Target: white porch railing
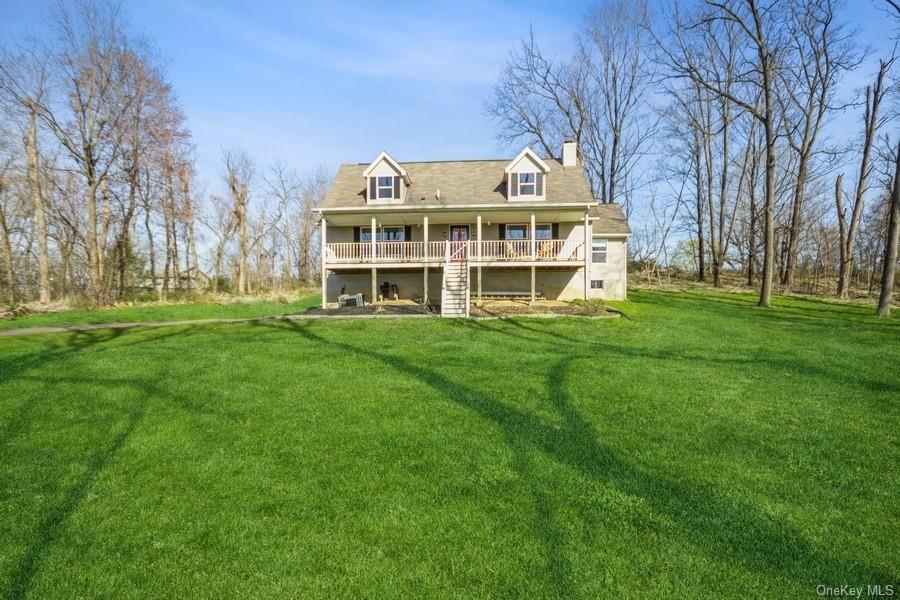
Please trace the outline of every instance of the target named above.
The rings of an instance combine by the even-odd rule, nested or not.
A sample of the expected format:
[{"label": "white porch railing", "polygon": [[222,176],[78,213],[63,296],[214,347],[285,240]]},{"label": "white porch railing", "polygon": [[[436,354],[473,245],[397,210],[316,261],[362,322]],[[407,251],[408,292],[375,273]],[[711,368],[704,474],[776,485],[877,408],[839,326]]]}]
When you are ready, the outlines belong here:
[{"label": "white porch railing", "polygon": [[[532,239],[516,239],[512,240],[484,240],[480,242],[480,253],[477,241],[451,241],[448,246],[446,241],[414,242],[380,241],[375,243],[374,260],[371,242],[326,243],[326,262],[330,264],[367,263],[409,263],[442,262],[446,257],[446,250],[450,250],[451,260],[467,260],[473,263],[486,262],[532,262]],[[584,243],[559,239],[534,240],[534,262],[583,262]]]}]

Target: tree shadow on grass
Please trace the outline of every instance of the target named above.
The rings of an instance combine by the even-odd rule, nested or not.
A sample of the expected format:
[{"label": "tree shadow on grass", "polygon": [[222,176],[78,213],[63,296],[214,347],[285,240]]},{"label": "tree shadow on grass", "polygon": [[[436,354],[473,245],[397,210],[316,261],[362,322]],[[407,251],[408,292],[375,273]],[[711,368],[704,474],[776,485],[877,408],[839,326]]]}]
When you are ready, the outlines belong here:
[{"label": "tree shadow on grass", "polygon": [[784,297],[777,299],[771,308],[763,309],[756,306],[756,298],[724,293],[713,295],[702,292],[675,292],[660,290],[651,294],[640,294],[639,303],[669,308],[685,309],[700,315],[713,313],[720,317],[747,323],[753,320],[777,324],[789,324],[832,329],[866,327],[866,333],[896,336],[900,328],[900,319],[880,319],[876,317],[874,308],[850,304],[842,305],[806,298]]},{"label": "tree shadow on grass", "polygon": [[[74,333],[48,351],[38,351],[22,360],[17,360],[11,369],[4,368],[1,383],[15,379],[54,384],[65,383],[100,385],[107,387],[128,387],[140,392],[139,398],[130,403],[124,426],[107,444],[88,458],[83,474],[65,493],[63,499],[41,521],[15,571],[5,597],[11,599],[24,597],[28,592],[42,561],[58,539],[61,529],[72,514],[76,511],[98,477],[112,462],[133,434],[146,415],[148,399],[167,399],[193,413],[208,413],[186,396],[171,393],[158,385],[159,374],[141,379],[119,379],[88,377],[35,377],[23,375],[30,370],[68,357],[77,352],[120,339],[125,330],[101,330]],[[44,398],[34,394],[6,426],[0,439],[9,444],[10,439],[20,434],[27,425],[36,404]],[[192,331],[179,328],[179,330],[147,336],[147,330],[141,330],[144,334],[129,342],[116,344],[116,348],[161,341],[166,338],[188,336]],[[0,366],[6,367],[8,363],[0,361]]]},{"label": "tree shadow on grass", "polygon": [[[688,361],[713,365],[741,366],[758,365],[781,371],[788,371],[814,378],[826,379],[842,385],[853,385],[878,394],[900,394],[900,384],[884,379],[867,379],[847,370],[831,371],[799,360],[793,355],[778,355],[773,352],[766,356],[755,354],[751,356],[738,354],[729,356],[721,354],[712,355],[701,350],[680,347],[672,349],[655,350],[648,347],[637,347],[611,342],[604,338],[594,338],[579,340],[544,327],[531,326],[525,319],[506,319],[492,322],[468,321],[460,326],[484,332],[511,337],[523,341],[545,345],[550,349],[558,350],[567,348],[578,352],[576,356],[598,356],[602,353],[619,358]],[[887,403],[883,408],[894,408]]]},{"label": "tree shadow on grass", "polygon": [[[124,329],[96,330],[92,331],[76,331],[66,335],[54,334],[54,345],[48,349],[39,349],[23,357],[16,356],[12,359],[0,355],[0,385],[23,378],[23,374],[38,368],[45,369],[48,365],[71,357],[81,352],[117,341],[116,348],[152,343],[175,337],[183,338],[193,333],[193,328],[177,328],[176,330],[149,335],[150,330],[144,329],[140,330],[143,335],[137,336],[131,341],[123,342],[121,337],[130,330]],[[21,435],[30,422],[35,409],[43,398],[37,394],[32,394],[5,423],[0,423],[0,439],[7,443]]]},{"label": "tree shadow on grass", "polygon": [[[825,555],[807,541],[790,525],[776,520],[742,501],[689,478],[666,479],[619,457],[612,447],[597,440],[593,427],[573,408],[565,383],[569,361],[565,356],[551,368],[546,385],[547,397],[563,421],[562,427],[553,427],[540,418],[451,379],[436,371],[397,356],[327,338],[315,332],[311,324],[286,323],[286,327],[312,342],[341,349],[365,359],[379,362],[428,386],[443,397],[472,411],[499,427],[519,455],[524,447],[536,449],[586,478],[615,488],[624,493],[641,499],[679,527],[694,546],[720,560],[725,557],[753,570],[787,578],[813,588],[821,582],[834,580],[880,583],[894,580],[878,568]],[[570,568],[564,557],[547,556],[548,574],[556,583],[560,596],[571,596]],[[541,527],[548,553],[561,554],[562,536],[545,513],[539,516],[545,526]],[[521,461],[521,470],[528,477],[527,464]],[[530,487],[539,488],[541,482],[529,481]]]},{"label": "tree shadow on grass", "polygon": [[132,435],[145,413],[143,409],[135,409],[130,412],[125,425],[106,448],[102,449],[91,457],[82,476],[66,493],[63,501],[54,508],[39,525],[27,550],[16,570],[6,596],[10,600],[24,597],[28,591],[41,562],[55,542],[61,528],[69,517],[77,508],[86,495],[99,474],[107,467]]}]

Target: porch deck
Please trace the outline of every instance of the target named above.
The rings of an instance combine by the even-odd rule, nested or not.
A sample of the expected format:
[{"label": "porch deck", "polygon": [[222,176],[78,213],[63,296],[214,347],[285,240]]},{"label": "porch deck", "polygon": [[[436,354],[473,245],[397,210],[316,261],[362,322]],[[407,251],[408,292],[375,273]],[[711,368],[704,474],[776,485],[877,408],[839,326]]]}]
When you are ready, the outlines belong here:
[{"label": "porch deck", "polygon": [[456,241],[452,242],[394,241],[326,243],[325,248],[325,265],[418,265],[439,266],[447,260],[448,252],[457,260],[465,260],[474,266],[507,266],[520,265],[524,266],[569,263],[577,266],[584,263],[584,244],[563,239],[516,239],[508,240]]}]

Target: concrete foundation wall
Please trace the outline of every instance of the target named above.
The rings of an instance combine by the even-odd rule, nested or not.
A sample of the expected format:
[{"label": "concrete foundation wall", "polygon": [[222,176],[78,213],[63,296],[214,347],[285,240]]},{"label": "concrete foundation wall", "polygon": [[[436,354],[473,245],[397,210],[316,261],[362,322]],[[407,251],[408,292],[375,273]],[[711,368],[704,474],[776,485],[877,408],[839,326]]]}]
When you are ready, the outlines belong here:
[{"label": "concrete foundation wall", "polygon": [[[582,268],[567,270],[536,270],[536,291],[541,292],[543,298],[557,300],[570,300],[583,297],[584,281]],[[499,292],[509,292],[530,293],[531,285],[531,273],[529,268],[510,270],[482,268],[482,293]],[[371,272],[350,274],[338,272],[330,272],[327,281],[327,302],[336,302],[343,288],[345,294],[362,293],[368,303],[371,299]],[[422,270],[412,270],[401,272],[378,272],[376,281],[378,286],[385,282],[397,285],[400,298],[405,299],[421,300],[424,289],[424,279]],[[429,269],[429,297],[433,302],[440,303],[443,272],[441,268]],[[477,294],[477,270],[474,266],[470,271],[470,289],[473,300]]]}]

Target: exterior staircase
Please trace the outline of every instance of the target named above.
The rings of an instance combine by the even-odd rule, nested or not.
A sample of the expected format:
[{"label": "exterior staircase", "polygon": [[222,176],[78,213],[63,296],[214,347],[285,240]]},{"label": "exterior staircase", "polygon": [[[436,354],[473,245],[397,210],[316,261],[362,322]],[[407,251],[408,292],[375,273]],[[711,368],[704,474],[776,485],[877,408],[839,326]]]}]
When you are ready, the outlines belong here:
[{"label": "exterior staircase", "polygon": [[443,279],[441,301],[441,317],[468,318],[469,314],[469,267],[467,257],[467,249],[464,245],[461,250],[456,250],[455,255],[451,255],[448,242],[448,250],[446,255],[443,273]]}]

